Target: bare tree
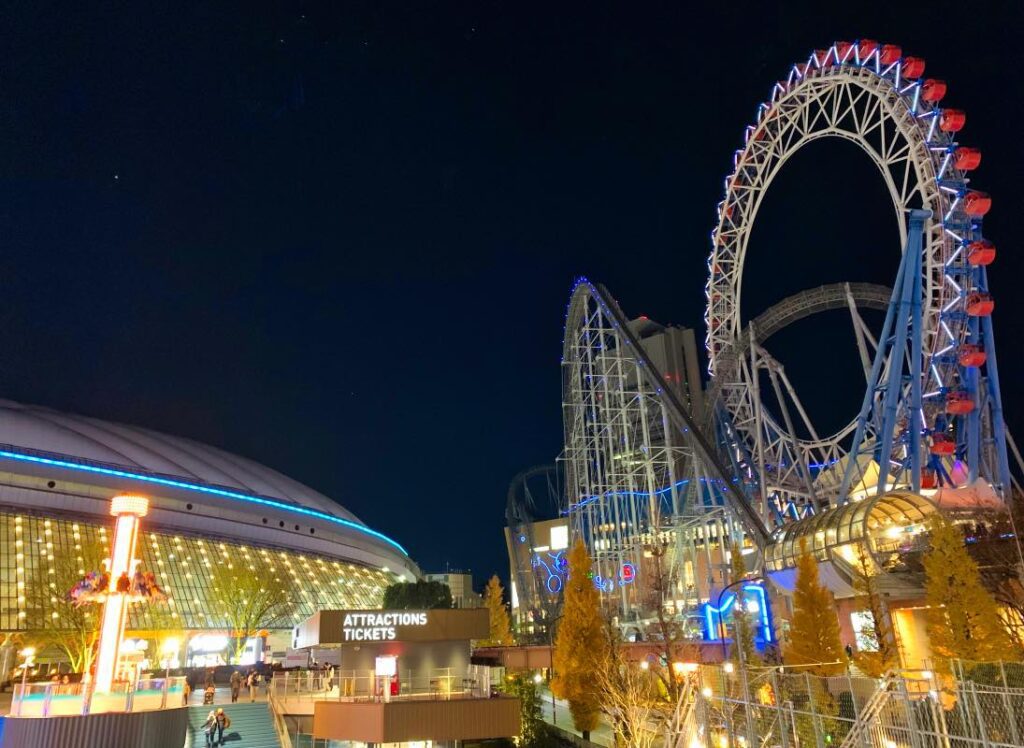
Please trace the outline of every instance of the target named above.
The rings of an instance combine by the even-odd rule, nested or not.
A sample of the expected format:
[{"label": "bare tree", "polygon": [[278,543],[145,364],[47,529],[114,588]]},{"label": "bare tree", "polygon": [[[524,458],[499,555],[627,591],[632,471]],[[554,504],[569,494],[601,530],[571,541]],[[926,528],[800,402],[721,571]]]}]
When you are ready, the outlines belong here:
[{"label": "bare tree", "polygon": [[631,748],[651,748],[657,738],[665,715],[667,703],[660,694],[656,676],[638,663],[626,661],[618,642],[614,641],[608,649],[608,653],[594,674],[599,693],[602,710],[612,727],[619,745]]},{"label": "bare tree", "polygon": [[224,561],[211,566],[210,570],[214,593],[215,617],[227,622],[233,644],[233,659],[237,662],[244,652],[246,642],[262,629],[279,627],[291,618],[295,606],[286,587],[280,579],[261,576],[243,564]]},{"label": "bare tree", "polygon": [[655,615],[647,631],[647,639],[659,648],[659,662],[649,664],[649,670],[660,681],[669,702],[676,703],[680,696],[682,679],[675,663],[697,659],[699,653],[695,644],[687,639],[677,610],[668,607],[667,602],[674,598],[673,589],[676,580],[669,557],[669,545],[661,541],[648,547],[649,561],[645,568],[646,584],[646,594],[645,607]]},{"label": "bare tree", "polygon": [[71,553],[56,554],[51,565],[44,572],[41,566],[26,586],[28,600],[26,622],[26,639],[37,642],[43,647],[54,647],[60,650],[75,672],[87,672],[91,665],[97,640],[103,604],[75,602],[70,597],[71,590],[86,574],[100,570],[106,555],[103,546],[87,544]]}]

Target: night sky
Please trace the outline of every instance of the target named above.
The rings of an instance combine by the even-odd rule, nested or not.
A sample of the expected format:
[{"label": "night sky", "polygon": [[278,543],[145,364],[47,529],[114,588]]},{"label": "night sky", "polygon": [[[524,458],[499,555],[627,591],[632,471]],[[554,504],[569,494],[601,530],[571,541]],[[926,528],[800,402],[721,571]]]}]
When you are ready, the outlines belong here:
[{"label": "night sky", "polygon": [[[877,37],[927,59],[927,73],[950,82],[946,102],[969,113],[961,141],[984,151],[974,184],[995,198],[985,229],[1001,251],[992,272],[1004,397],[1012,427],[1024,436],[1024,298],[1017,286],[1024,264],[1012,227],[1024,212],[1022,193],[1024,93],[1020,3],[816,3],[808,7],[714,3],[695,10],[685,4],[472,2],[178,3],[49,3],[7,2],[0,25],[0,397],[140,425],[210,443],[267,464],[335,498],[372,526],[399,539],[426,571],[450,565],[507,576],[502,531],[506,484],[521,468],[554,460],[562,445],[559,360],[566,301],[578,274],[606,283],[629,314],[700,327],[709,237],[732,154],[760,102],[793,62],[838,38]],[[875,167],[849,143],[818,143],[799,153],[785,169],[762,207],[748,259],[742,309],[749,315],[802,288],[845,279],[892,283],[898,259],[895,216]],[[814,416],[833,427],[853,414],[862,392],[850,328],[841,314],[802,323],[772,343]]]}]

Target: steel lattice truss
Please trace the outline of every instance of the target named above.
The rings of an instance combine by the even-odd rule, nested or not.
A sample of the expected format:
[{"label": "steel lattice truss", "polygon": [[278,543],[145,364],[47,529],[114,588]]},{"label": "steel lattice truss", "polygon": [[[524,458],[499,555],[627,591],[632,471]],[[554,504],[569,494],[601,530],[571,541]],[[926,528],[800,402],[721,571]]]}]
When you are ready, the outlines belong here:
[{"label": "steel lattice truss", "polygon": [[572,497],[569,510],[593,554],[597,575],[614,580],[624,564],[636,563],[641,543],[664,517],[679,511],[686,499],[684,476],[691,453],[673,430],[665,402],[656,387],[645,374],[633,348],[618,334],[617,323],[610,319],[600,301],[590,293],[575,296],[566,328],[563,363],[563,407],[568,496]]},{"label": "steel lattice truss", "polygon": [[[674,560],[682,557],[685,531],[678,529],[706,511],[715,513],[719,538],[735,525],[761,545],[769,536],[743,481],[738,480],[727,455],[722,454],[675,391],[658,372],[618,306],[603,287],[581,280],[573,290],[566,321],[562,365],[566,513],[571,518],[574,534],[585,541],[595,562],[595,581],[603,592],[620,596],[620,610],[635,613],[644,593],[622,574],[626,567],[640,568],[644,551],[658,545],[673,545]],[[725,528],[720,518],[723,507],[728,507],[731,518]]]},{"label": "steel lattice truss", "polygon": [[[751,230],[766,191],[787,160],[804,145],[824,137],[838,137],[857,144],[877,166],[891,196],[899,224],[901,248],[908,239],[908,212],[917,207],[932,212],[925,225],[921,253],[921,388],[925,398],[919,428],[926,436],[949,429],[954,432],[975,476],[980,471],[1001,488],[1008,484],[999,388],[979,386],[977,369],[967,371],[957,358],[966,343],[989,350],[989,375],[994,373],[994,351],[990,323],[969,314],[969,301],[988,291],[985,267],[969,263],[967,248],[982,241],[980,211],[971,208],[988,197],[968,189],[965,169],[974,168],[961,159],[954,135],[963,123],[963,112],[939,108],[934,81],[922,81],[923,61],[901,56],[900,48],[864,41],[856,44],[838,43],[796,65],[759,108],[757,121],[746,129],[744,146],[734,156],[734,171],[725,181],[725,198],[719,205],[706,289],[707,351],[730,446],[747,454],[768,496],[782,506],[815,497],[808,475],[810,461],[828,464],[843,457],[852,427],[807,443],[796,439],[788,422],[779,427],[760,405],[757,371],[763,368],[780,375],[780,369],[758,344],[756,327],[746,338],[739,315],[743,268]],[[894,474],[889,484],[911,481],[901,474],[908,466],[906,439],[897,434],[892,454],[878,459]],[[966,388],[976,407],[974,414],[957,420],[945,413],[948,394]],[[861,445],[847,445],[859,453],[869,451],[881,421],[868,418]],[[901,397],[898,429],[907,432],[906,398]],[[872,394],[874,409],[880,407],[882,390]],[[846,497],[829,495],[821,497],[839,503]],[[996,445],[986,455],[978,444]],[[768,500],[760,507],[767,517]],[[840,481],[825,481],[835,489]]]}]

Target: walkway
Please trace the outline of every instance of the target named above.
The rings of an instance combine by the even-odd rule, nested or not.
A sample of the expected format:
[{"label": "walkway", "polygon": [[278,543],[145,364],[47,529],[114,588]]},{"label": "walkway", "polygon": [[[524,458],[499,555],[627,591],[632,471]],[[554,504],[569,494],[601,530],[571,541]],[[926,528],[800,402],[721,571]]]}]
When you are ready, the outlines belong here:
[{"label": "walkway", "polygon": [[[545,722],[556,725],[560,729],[582,738],[582,733],[574,728],[567,702],[560,699],[554,699],[555,708],[553,713],[552,704],[553,704],[551,692],[543,687],[539,687],[538,692],[541,697],[542,717]],[[590,742],[610,748],[614,747],[614,737],[610,728],[602,722],[597,729],[590,734]]]}]

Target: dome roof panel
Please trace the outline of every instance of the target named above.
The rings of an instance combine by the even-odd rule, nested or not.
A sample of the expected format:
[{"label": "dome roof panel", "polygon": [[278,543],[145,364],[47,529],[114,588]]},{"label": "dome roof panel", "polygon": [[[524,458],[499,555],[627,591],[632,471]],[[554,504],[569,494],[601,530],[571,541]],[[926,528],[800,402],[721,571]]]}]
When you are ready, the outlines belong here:
[{"label": "dome roof panel", "polygon": [[0,443],[45,452],[57,453],[88,460],[119,465],[129,470],[135,469],[177,476],[185,480],[194,480],[292,502],[361,523],[356,517],[330,498],[272,469],[250,460],[190,439],[172,436],[141,428],[88,417],[62,413],[45,407],[26,405],[0,399]]}]

